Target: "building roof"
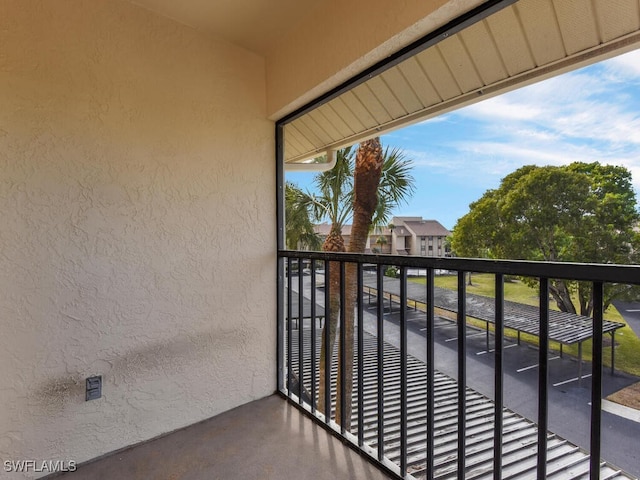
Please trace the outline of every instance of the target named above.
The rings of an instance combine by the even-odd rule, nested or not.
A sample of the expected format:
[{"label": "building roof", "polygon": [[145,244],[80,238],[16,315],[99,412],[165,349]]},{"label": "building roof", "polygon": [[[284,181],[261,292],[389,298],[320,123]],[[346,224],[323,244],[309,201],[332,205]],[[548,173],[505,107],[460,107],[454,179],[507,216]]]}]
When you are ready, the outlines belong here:
[{"label": "building roof", "polygon": [[378,227],[374,228],[370,234],[370,236],[389,236],[393,235],[391,229],[386,226],[382,227]]},{"label": "building roof", "polygon": [[[323,236],[327,236],[330,232],[331,228],[331,224],[325,223],[321,223],[323,224],[318,224],[314,226],[314,231],[319,235]],[[342,233],[343,237],[346,236],[350,236],[351,232],[351,225],[344,225],[342,229]]]},{"label": "building roof", "polygon": [[395,232],[396,236],[409,236],[412,234],[403,226],[396,226],[394,229],[394,234]]},{"label": "building roof", "polygon": [[[452,233],[436,220],[422,220],[421,217],[393,217],[396,224],[393,229],[393,233],[399,237],[415,235],[422,236],[448,236]],[[314,230],[318,235],[325,236],[329,234],[332,225],[325,222],[314,226]],[[384,236],[391,236],[392,232],[390,228],[386,227],[380,227],[373,230],[370,234],[371,237]],[[352,225],[347,223],[342,229],[342,236],[350,236]]]},{"label": "building roof", "polygon": [[445,237],[451,235],[451,232],[444,227],[436,220],[424,220],[420,221],[409,221],[405,222],[405,226],[414,233],[418,236],[443,236]]},{"label": "building roof", "polygon": [[394,216],[392,221],[395,225],[409,221],[421,221],[424,219],[420,216]]}]

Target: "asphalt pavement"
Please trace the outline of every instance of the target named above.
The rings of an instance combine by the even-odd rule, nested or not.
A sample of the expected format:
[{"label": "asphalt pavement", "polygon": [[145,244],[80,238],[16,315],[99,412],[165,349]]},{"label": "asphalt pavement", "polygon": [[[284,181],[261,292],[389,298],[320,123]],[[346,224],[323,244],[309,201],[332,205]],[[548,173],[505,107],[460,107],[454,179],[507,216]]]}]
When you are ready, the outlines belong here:
[{"label": "asphalt pavement", "polygon": [[640,302],[632,302],[614,301],[613,304],[619,312],[636,335],[640,338]]}]

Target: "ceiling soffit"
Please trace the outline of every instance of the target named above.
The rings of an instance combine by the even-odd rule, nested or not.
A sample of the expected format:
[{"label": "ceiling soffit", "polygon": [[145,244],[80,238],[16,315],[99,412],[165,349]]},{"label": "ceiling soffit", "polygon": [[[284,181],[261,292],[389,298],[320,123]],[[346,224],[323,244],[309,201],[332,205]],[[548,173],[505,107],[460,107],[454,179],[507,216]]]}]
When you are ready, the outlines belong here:
[{"label": "ceiling soffit", "polygon": [[638,0],[520,0],[454,34],[315,108],[284,124],[284,157],[288,168],[318,168],[317,164],[307,163],[313,158],[373,136],[456,109],[528,84],[640,47],[640,9]]},{"label": "ceiling soffit", "polygon": [[207,0],[128,0],[133,3],[184,24],[216,35],[244,48],[264,56],[291,26],[310,16],[320,6],[326,2],[326,0]]}]

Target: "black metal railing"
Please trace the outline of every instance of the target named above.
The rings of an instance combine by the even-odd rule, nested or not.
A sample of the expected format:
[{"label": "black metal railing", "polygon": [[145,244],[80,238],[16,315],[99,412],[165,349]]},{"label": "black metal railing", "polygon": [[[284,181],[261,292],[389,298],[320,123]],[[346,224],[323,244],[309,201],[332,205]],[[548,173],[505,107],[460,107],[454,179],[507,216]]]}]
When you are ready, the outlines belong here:
[{"label": "black metal railing", "polygon": [[[601,461],[603,357],[603,287],[605,283],[640,284],[640,266],[601,265],[449,258],[428,258],[400,256],[287,251],[279,251],[278,332],[278,379],[280,392],[393,476],[406,479],[410,474],[422,478],[469,478],[485,468],[489,473],[487,478],[501,479],[505,468],[514,469],[522,461],[522,471],[531,471],[530,478],[544,479],[562,470],[555,450],[551,463],[547,443],[553,434],[549,433],[549,282],[556,278],[592,282],[594,297],[590,435],[588,452],[583,449],[589,479],[599,479],[607,464]],[[535,450],[530,459],[524,453],[519,460],[505,460],[514,447],[505,440],[504,414],[505,366],[505,279],[506,275],[538,278],[539,282],[539,336],[537,394],[537,416],[528,422],[536,432],[531,443]],[[495,274],[493,388],[491,427],[476,427],[476,414],[468,399],[475,394],[468,384],[466,275],[470,272]],[[435,272],[443,270],[457,274],[457,311],[455,316],[457,368],[454,380],[443,375],[435,369]],[[338,327],[335,350],[321,358],[319,343],[330,345],[331,271],[339,271],[340,320],[346,317],[347,267],[355,263],[356,300],[355,307],[354,394],[347,398],[345,361],[336,361],[346,355],[345,329]],[[420,363],[409,354],[407,313],[408,309],[407,281],[409,268],[426,271],[424,294],[424,318],[425,358]],[[399,267],[398,324],[397,346],[391,347],[385,336],[385,266]],[[475,428],[489,428],[489,466],[481,468],[480,459],[468,457],[469,448],[476,445]],[[375,275],[375,306],[366,315],[376,315],[371,324],[374,333],[365,331],[365,268]],[[455,440],[450,444],[454,454],[437,452],[446,449],[435,436],[452,431],[449,422],[455,416]],[[347,429],[346,402],[353,404],[353,428]],[[573,455],[566,472],[579,470],[580,457]],[[325,373],[324,386],[319,385],[319,369],[322,361]],[[325,413],[318,410],[318,397],[323,390]],[[457,390],[453,396],[444,397],[446,388]],[[334,418],[339,401],[340,418]],[[396,377],[390,378],[391,370],[400,372]],[[576,478],[567,473],[563,478]]]}]

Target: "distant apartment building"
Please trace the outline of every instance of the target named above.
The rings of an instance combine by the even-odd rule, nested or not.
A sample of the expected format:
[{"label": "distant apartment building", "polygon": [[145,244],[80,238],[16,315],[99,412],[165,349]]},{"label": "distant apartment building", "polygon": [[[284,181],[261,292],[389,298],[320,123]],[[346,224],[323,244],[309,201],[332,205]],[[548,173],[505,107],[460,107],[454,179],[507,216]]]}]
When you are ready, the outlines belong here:
[{"label": "distant apartment building", "polygon": [[[321,242],[325,243],[324,242],[329,233],[330,233],[331,225],[327,223],[321,223],[323,224],[318,224],[314,226],[314,230],[316,234],[320,237]],[[345,249],[349,245],[350,241],[351,229],[351,225],[344,225],[342,229],[342,234],[345,244]]]},{"label": "distant apartment building", "polygon": [[439,257],[446,256],[446,239],[452,233],[436,220],[426,220],[421,217],[394,217],[392,221],[392,249],[402,254],[432,257]]},{"label": "distant apartment building", "polygon": [[[433,257],[439,257],[446,256],[445,239],[452,233],[436,220],[426,220],[421,217],[393,217],[392,221],[388,226],[375,228],[369,236],[366,248],[366,253],[378,253],[400,255],[411,255]],[[323,241],[329,233],[331,226],[326,223],[316,225],[315,230]],[[342,234],[346,248],[350,243],[351,225],[345,225],[342,230]]]}]

